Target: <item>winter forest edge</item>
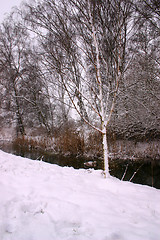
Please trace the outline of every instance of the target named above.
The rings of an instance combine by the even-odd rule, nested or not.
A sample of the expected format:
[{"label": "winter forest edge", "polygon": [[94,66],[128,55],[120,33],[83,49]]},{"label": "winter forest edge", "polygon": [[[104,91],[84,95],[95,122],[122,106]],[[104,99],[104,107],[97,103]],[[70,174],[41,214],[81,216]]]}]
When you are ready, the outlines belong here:
[{"label": "winter forest edge", "polygon": [[[155,0],[146,1],[142,0],[133,1],[121,0],[116,1],[68,0],[47,1],[24,2],[20,8],[14,9],[1,25],[0,30],[0,121],[1,127],[0,132],[2,141],[10,139],[15,146],[21,145],[30,148],[38,148],[62,154],[79,155],[92,155],[104,159],[103,168],[107,177],[109,174],[108,159],[121,157],[150,158],[160,160],[159,146],[160,130],[160,95],[160,3]],[[137,144],[147,142],[148,146],[146,151],[135,151]],[[127,142],[127,146],[119,146],[120,141]],[[134,142],[136,147],[130,146],[130,141]]]}]

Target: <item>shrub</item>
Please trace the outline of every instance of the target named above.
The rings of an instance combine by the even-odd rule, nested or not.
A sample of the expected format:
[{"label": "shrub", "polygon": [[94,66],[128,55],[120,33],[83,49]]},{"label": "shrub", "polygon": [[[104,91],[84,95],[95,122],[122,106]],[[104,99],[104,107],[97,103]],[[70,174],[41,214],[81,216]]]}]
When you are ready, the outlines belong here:
[{"label": "shrub", "polygon": [[77,131],[77,129],[74,123],[69,123],[59,129],[59,133],[57,130],[56,133],[54,141],[54,147],[56,152],[67,155],[83,155],[84,151],[84,138],[80,131]]},{"label": "shrub", "polygon": [[47,149],[48,143],[47,139],[43,138],[36,139],[30,138],[23,136],[24,137],[19,137],[13,140],[13,151],[17,154],[23,156],[25,156],[27,153],[39,150],[40,151],[45,151]]}]

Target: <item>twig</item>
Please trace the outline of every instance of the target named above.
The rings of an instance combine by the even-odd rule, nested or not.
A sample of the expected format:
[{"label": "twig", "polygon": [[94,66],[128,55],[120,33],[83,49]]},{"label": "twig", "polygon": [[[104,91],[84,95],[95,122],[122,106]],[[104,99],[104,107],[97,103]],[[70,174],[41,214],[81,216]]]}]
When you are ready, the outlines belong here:
[{"label": "twig", "polygon": [[128,167],[129,164],[127,164],[125,171],[121,179],[122,182],[125,177]]},{"label": "twig", "polygon": [[139,168],[138,167],[137,172],[136,170],[130,179],[129,182],[131,182],[134,177],[139,170],[144,164],[141,164]]}]

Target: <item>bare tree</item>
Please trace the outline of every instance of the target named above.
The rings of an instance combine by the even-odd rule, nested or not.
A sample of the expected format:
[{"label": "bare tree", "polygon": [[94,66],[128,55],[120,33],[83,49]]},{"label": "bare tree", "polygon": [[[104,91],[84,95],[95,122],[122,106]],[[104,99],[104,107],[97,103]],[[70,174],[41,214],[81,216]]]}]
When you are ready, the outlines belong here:
[{"label": "bare tree", "polygon": [[63,94],[63,101],[66,102],[69,96],[70,101],[82,119],[91,127],[102,134],[103,144],[104,170],[105,176],[109,176],[107,133],[108,126],[115,106],[116,99],[118,92],[119,85],[123,79],[125,68],[125,62],[126,46],[128,30],[128,25],[131,12],[131,4],[123,0],[116,1],[112,0],[98,1],[82,1],[78,0],[74,1],[53,1],[38,2],[37,6],[27,4],[22,14],[27,25],[38,37],[44,52],[44,62],[49,70],[55,78],[55,85],[62,86]]},{"label": "bare tree", "polygon": [[1,73],[2,77],[1,78],[1,83],[3,86],[5,90],[4,97],[6,101],[4,102],[7,102],[11,104],[10,108],[14,111],[16,115],[17,127],[17,134],[19,131],[21,135],[25,135],[25,130],[23,120],[23,115],[22,104],[19,98],[18,99],[19,92],[21,88],[21,77],[25,70],[23,67],[24,60],[24,56],[23,54],[27,37],[26,33],[22,31],[21,32],[17,25],[16,27],[14,24],[11,17],[4,21],[0,34],[0,45]]},{"label": "bare tree", "polygon": [[10,122],[16,121],[17,136],[19,133],[23,136],[26,132],[25,128],[33,126],[35,127],[42,126],[45,128],[48,134],[51,134],[53,127],[53,118],[52,114],[54,109],[53,104],[51,104],[48,92],[48,86],[44,84],[44,76],[40,62],[41,59],[36,53],[34,46],[26,29],[20,25],[20,23],[14,19],[14,13],[12,13],[8,19],[6,19],[2,25],[0,36],[0,69],[2,92],[3,107],[6,111],[11,113],[12,115]]},{"label": "bare tree", "polygon": [[[86,123],[95,130],[102,134],[103,144],[104,169],[106,176],[109,176],[108,157],[109,157],[108,150],[107,136],[109,125],[113,117],[117,96],[118,102],[114,117],[118,116],[116,120],[121,127],[124,122],[120,115],[127,116],[129,107],[134,105],[133,110],[138,114],[130,113],[130,119],[135,117],[135,121],[139,121],[138,113],[142,111],[140,106],[147,108],[142,98],[138,100],[139,96],[135,97],[135,92],[136,86],[142,87],[136,81],[132,82],[134,74],[139,77],[134,68],[135,65],[140,72],[143,68],[143,77],[148,74],[147,79],[155,79],[156,73],[158,79],[158,72],[159,56],[154,57],[156,45],[158,48],[158,25],[154,18],[160,13],[154,7],[154,13],[151,18],[151,10],[153,7],[153,1],[137,1],[133,4],[131,1],[119,0],[107,0],[103,1],[87,0],[74,0],[64,1],[66,0],[53,1],[40,1],[36,4],[26,4],[24,9],[21,13],[25,23],[24,28],[30,29],[37,37],[37,41],[39,48],[37,54],[41,55],[44,71],[47,78],[46,85],[50,86],[50,92],[60,102],[61,110],[57,112],[57,116],[61,111],[65,123],[70,106],[74,107],[81,118]],[[155,24],[156,33],[154,39],[155,44],[151,44],[151,55],[148,51],[148,46],[141,57],[143,46],[148,41],[139,41],[140,34],[136,34],[142,30],[145,37],[145,29],[142,27],[145,19],[145,14],[141,15],[141,11],[146,7],[148,16],[150,16],[147,21],[153,26]],[[136,64],[137,63],[145,60],[145,69]],[[139,109],[135,103],[140,101]],[[140,96],[145,88],[141,88]],[[135,38],[131,37],[134,31]],[[147,36],[151,37],[151,31]],[[147,84],[144,80],[142,85]],[[68,105],[68,108],[64,107]]]},{"label": "bare tree", "polygon": [[[75,16],[79,25],[79,34],[81,38],[80,48],[83,49],[82,55],[84,55],[88,63],[86,64],[87,68],[85,80],[88,86],[89,95],[88,95],[86,100],[89,107],[97,116],[100,124],[98,127],[86,119],[85,120],[90,126],[98,131],[102,134],[103,147],[104,169],[105,175],[109,176],[108,154],[107,131],[115,105],[117,95],[120,82],[122,81],[125,68],[125,56],[127,36],[127,30],[128,18],[130,17],[131,5],[127,4],[123,1],[105,1],[101,2],[91,1],[71,1],[73,5],[73,9],[76,9],[76,13],[79,12],[79,16]],[[82,92],[81,93],[84,99],[86,98]],[[73,103],[75,107],[77,106]]]}]

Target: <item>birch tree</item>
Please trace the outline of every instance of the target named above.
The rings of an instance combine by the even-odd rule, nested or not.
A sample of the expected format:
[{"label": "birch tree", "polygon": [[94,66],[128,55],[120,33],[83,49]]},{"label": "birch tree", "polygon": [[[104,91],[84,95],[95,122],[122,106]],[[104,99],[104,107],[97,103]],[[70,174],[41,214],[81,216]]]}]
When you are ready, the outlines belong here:
[{"label": "birch tree", "polygon": [[[104,163],[104,173],[107,178],[109,175],[109,166],[108,162],[109,156],[108,150],[107,135],[108,126],[111,120],[115,105],[119,87],[119,84],[123,81],[123,77],[125,70],[125,63],[127,39],[129,20],[131,16],[131,5],[128,1],[118,0],[106,1],[84,0],[74,0],[64,1],[66,0],[56,1],[44,1],[31,5],[27,4],[25,9],[22,15],[25,21],[34,33],[36,33],[40,40],[44,51],[45,61],[50,65],[50,72],[56,73],[55,84],[61,84],[71,103],[83,121],[95,130],[102,134],[103,155]],[[67,100],[65,96],[64,101]]]},{"label": "birch tree", "polygon": [[[111,117],[114,110],[119,84],[123,79],[123,75],[125,70],[125,56],[127,36],[127,27],[128,19],[130,16],[130,4],[126,4],[122,1],[93,1],[89,0],[87,1],[70,1],[72,10],[70,14],[71,22],[77,22],[76,26],[78,30],[76,35],[80,37],[78,38],[76,44],[79,52],[81,52],[81,56],[85,58],[86,62],[81,61],[81,65],[83,65],[84,75],[82,82],[85,87],[88,91],[87,93],[83,88],[83,86],[79,92],[87,106],[88,110],[92,110],[99,122],[98,126],[94,124],[94,121],[89,121],[83,116],[82,116],[85,122],[94,129],[102,134],[103,155],[104,163],[104,174],[107,178],[109,175],[109,158],[107,138],[107,131],[110,120],[111,122]],[[79,114],[81,114],[73,98],[73,90],[66,84],[64,84],[66,90],[71,100],[73,105]]]},{"label": "birch tree", "polygon": [[83,121],[95,130],[102,134],[103,155],[104,163],[104,176],[109,177],[109,158],[107,138],[107,134],[108,126],[112,116],[114,109],[118,92],[119,84],[123,81],[123,77],[125,70],[125,62],[128,27],[129,21],[131,14],[131,4],[125,1],[119,0],[106,1],[83,0],[53,1],[38,2],[38,5],[27,5],[24,19],[31,27],[34,32],[45,42],[50,44],[51,48],[43,48],[47,54],[50,66],[50,71],[56,72],[57,77],[55,80],[58,84],[60,81],[69,98],[71,103]]}]

